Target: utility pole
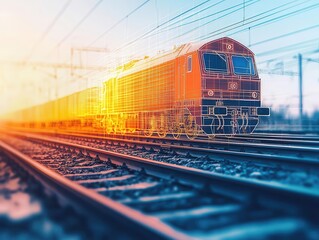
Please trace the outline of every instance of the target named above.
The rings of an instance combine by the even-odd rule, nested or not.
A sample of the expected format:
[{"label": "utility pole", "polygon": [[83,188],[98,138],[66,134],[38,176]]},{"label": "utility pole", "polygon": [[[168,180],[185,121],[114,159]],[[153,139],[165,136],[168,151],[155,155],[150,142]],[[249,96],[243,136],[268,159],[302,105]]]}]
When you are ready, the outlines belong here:
[{"label": "utility pole", "polygon": [[303,129],[303,83],[302,85],[303,78],[302,61],[303,59],[302,54],[298,54],[298,58],[299,76],[299,112],[301,128]]}]

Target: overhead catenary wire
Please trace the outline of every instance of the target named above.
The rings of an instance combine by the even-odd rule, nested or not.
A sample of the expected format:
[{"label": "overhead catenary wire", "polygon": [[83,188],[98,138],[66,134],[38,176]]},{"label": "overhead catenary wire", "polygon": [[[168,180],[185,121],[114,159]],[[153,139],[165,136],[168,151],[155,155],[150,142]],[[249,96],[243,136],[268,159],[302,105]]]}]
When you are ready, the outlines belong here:
[{"label": "overhead catenary wire", "polygon": [[[285,8],[283,9],[267,15],[266,17],[268,17],[290,9],[298,6],[305,3],[305,1],[303,1],[292,6],[288,7],[285,6],[292,4],[296,2],[300,2],[300,0],[296,0],[296,1],[291,2],[288,4],[284,4],[272,9],[266,11],[260,14],[258,14],[250,18],[249,19],[258,17],[258,16],[262,14],[266,14],[275,10],[277,10],[281,8]],[[287,17],[302,13],[313,9],[319,6],[315,4],[304,8],[303,9],[294,11],[287,14],[280,15],[279,17],[276,17],[268,20],[260,24],[259,25],[267,23],[271,23],[271,22],[279,19],[283,19]],[[225,27],[219,29],[214,32],[217,33],[212,36],[216,36],[222,33],[225,33],[231,30],[242,27],[243,26],[236,26],[232,28],[225,30],[224,31]],[[175,39],[182,35],[189,33],[190,32],[184,32],[178,36],[170,39],[167,42],[171,40]],[[205,36],[201,36],[201,38],[196,40],[202,40],[208,38],[208,37],[204,35]],[[258,18],[257,20],[255,19],[251,22],[255,22],[259,20],[261,20],[264,18]],[[114,50],[117,51],[121,49],[121,48]],[[246,18],[246,22],[247,20],[248,18]],[[226,26],[226,28],[228,27],[230,26]],[[246,24],[248,24],[247,21]],[[248,6],[247,4],[246,7]],[[238,10],[240,9],[235,9]],[[216,20],[218,19],[213,19]],[[238,22],[239,23],[242,21]],[[208,23],[203,23],[206,24]]]},{"label": "overhead catenary wire", "polygon": [[[290,58],[296,55],[296,49],[300,54],[305,55],[311,55],[311,53],[317,53],[314,51],[310,51],[306,48],[312,48],[317,43],[319,43],[319,38],[317,39],[313,39],[308,42],[308,44],[299,43],[295,44],[292,44],[287,50],[285,49],[282,51],[277,51],[279,50],[278,48],[270,50],[268,54],[263,55],[266,56],[272,56],[276,53],[275,57],[271,58],[266,58],[266,60],[258,61],[257,63],[258,65],[267,64],[278,61],[278,60],[282,61],[283,59]],[[262,56],[257,55],[258,58],[261,58]],[[292,61],[296,64],[296,60]],[[269,51],[266,51],[262,53],[266,53]]]},{"label": "overhead catenary wire", "polygon": [[[303,1],[300,3],[288,7],[286,7],[292,3],[300,1],[298,0],[296,1],[291,2],[288,4],[283,4],[275,8],[257,14],[249,18],[246,18],[245,23],[242,23],[242,21],[239,21],[235,23],[231,24],[227,26],[211,32],[194,40],[203,40],[228,32],[237,28],[241,28],[242,26],[250,24],[254,22],[259,21],[282,12],[299,6],[303,4],[308,1]],[[300,13],[304,10],[308,10],[313,7],[317,7],[319,5],[317,4],[313,4],[315,5],[308,6],[302,9],[299,9],[289,13],[276,17],[273,18],[263,22],[265,23],[276,20],[279,18],[283,19],[284,18],[288,16],[296,13]]]},{"label": "overhead catenary wire", "polygon": [[[267,23],[271,23],[279,19],[281,19],[308,11],[317,8],[319,5],[315,4],[310,6],[282,15],[271,19],[258,24],[259,25],[261,25]],[[238,22],[230,25],[219,29],[213,32],[197,38],[193,39],[194,41],[205,40],[205,39],[213,37],[213,36],[217,36],[223,33],[226,33],[231,30],[242,27],[242,25],[240,25],[230,28],[232,29],[227,29],[227,28],[236,24],[239,24],[243,22],[241,21]],[[284,9],[268,15],[266,17],[268,17],[278,13],[286,10],[300,5],[305,3],[304,0],[303,2]],[[284,4],[280,6],[256,15],[250,18],[248,19],[250,19],[277,9],[281,7],[287,6],[289,4]],[[186,34],[190,33],[192,31],[196,30],[196,28],[194,28],[190,30],[172,38],[167,41],[168,42]],[[264,17],[263,18],[255,19],[250,22],[246,22],[245,25],[252,22],[257,22],[255,21],[262,20]],[[243,32],[242,31],[244,30],[240,30],[235,33]],[[297,0],[293,2],[297,2],[301,0]],[[293,3],[292,1],[290,4]],[[211,34],[214,33],[216,34]]]},{"label": "overhead catenary wire", "polygon": [[[237,4],[237,5],[227,8],[209,15],[208,16],[210,17],[215,15],[226,11],[234,8],[235,7],[240,7],[236,9],[223,15],[217,17],[202,24],[201,23],[201,27],[205,26],[211,23],[234,13],[244,8],[242,4]],[[121,50],[121,49],[129,46],[144,38],[150,37],[151,36],[146,36],[146,34],[143,34],[143,35],[128,43],[115,50],[116,51]],[[192,29],[177,36],[175,36],[166,41],[167,42],[176,39],[189,33],[193,31],[198,30],[198,27],[197,27],[192,28]],[[256,3],[261,0],[255,0],[257,1],[252,0],[248,2],[247,1],[246,8],[247,7]],[[178,25],[177,27],[183,26],[196,22],[197,20],[193,20],[193,21],[186,23]],[[202,20],[206,18],[206,16],[199,19],[200,20]],[[176,28],[175,27],[171,29],[168,30],[172,30]],[[192,41],[194,41],[194,39],[189,40]],[[298,1],[300,0],[295,0]]]},{"label": "overhead catenary wire", "polygon": [[297,15],[302,13],[305,12],[312,10],[318,7],[318,4],[313,4],[315,5],[309,6],[304,8],[293,12],[287,13],[287,15],[283,15],[278,17],[267,20],[263,22],[258,23],[249,27],[250,28],[242,29],[240,30],[232,33],[228,36],[234,35],[238,33],[243,33],[241,32],[249,31],[254,28],[254,29],[258,27],[267,25],[278,21],[283,19]]},{"label": "overhead catenary wire", "polygon": [[49,33],[53,28],[62,15],[63,15],[69,6],[71,4],[72,0],[68,0],[62,7],[58,13],[53,19],[52,21],[45,30],[41,36],[35,44],[34,44],[29,53],[25,58],[24,62],[28,62],[31,58],[39,45],[41,45],[41,44]]},{"label": "overhead catenary wire", "polygon": [[89,10],[71,30],[58,42],[54,48],[55,49],[59,47],[63,43],[70,37],[71,37],[74,32],[86,21],[89,17],[100,5],[104,0],[100,0],[94,4],[92,8],[89,9]]},{"label": "overhead catenary wire", "polygon": [[[175,29],[183,27],[187,25],[193,24],[193,23],[201,21],[210,17],[214,16],[232,9],[242,5],[241,3],[221,10],[220,11],[216,11],[211,14],[209,14],[205,16],[183,23],[180,22],[184,22],[183,21],[205,11],[223,2],[224,1],[220,1],[211,5],[192,14],[188,16],[186,16],[178,21],[172,23],[168,25],[167,25],[159,31],[158,32],[158,33],[162,33],[167,31],[171,31]],[[219,16],[219,18],[221,18],[230,14],[234,12],[229,12],[229,13],[225,15]],[[261,1],[259,0],[251,0],[246,3],[249,3],[253,1],[256,2]],[[148,35],[144,37],[142,39],[150,37],[153,35]],[[241,9],[242,9],[242,7],[238,8]],[[239,10],[237,9],[236,9],[237,12]],[[176,25],[178,26],[173,26]]]},{"label": "overhead catenary wire", "polygon": [[[142,35],[131,41],[126,44],[118,49],[114,50],[117,51],[122,48],[124,48],[131,45],[136,42],[144,38],[149,34],[153,32],[159,28],[172,21],[193,10],[206,3],[210,1],[211,0],[207,0],[185,11],[162,23],[142,34]],[[216,5],[220,3],[224,1],[221,1],[214,5]],[[179,21],[181,21],[180,19]]]},{"label": "overhead catenary wire", "polygon": [[[225,27],[223,27],[211,33],[190,40],[193,41],[197,41],[204,40],[213,36],[216,36],[234,29],[239,28],[243,26],[242,21],[241,19],[240,21]],[[295,1],[285,4],[280,5],[280,6],[256,15],[252,17],[248,18],[246,18],[244,25],[246,25],[250,23],[251,22],[246,22],[247,20],[259,17],[259,15],[266,14],[269,12],[279,9],[294,3],[296,2],[300,2],[300,0],[295,0]],[[239,8],[234,10],[230,12],[201,24],[201,27],[205,26],[215,21],[219,20],[223,17],[227,16],[233,13],[242,9],[244,9],[243,8],[242,4],[238,4]],[[198,27],[195,27],[191,29],[178,35],[173,37],[166,41],[167,42],[171,41],[185,35],[195,31],[198,30]],[[139,37],[115,50],[116,51],[121,50],[121,49],[129,46],[135,43],[142,38],[140,37]],[[258,0],[255,2],[250,2],[250,4],[246,4],[248,3],[247,1],[245,6],[246,8],[251,5],[256,3]],[[303,1],[291,7],[290,8],[306,3]],[[216,34],[209,36],[208,35],[213,33],[217,33]],[[281,11],[277,11],[276,13],[270,14],[273,15],[277,13]],[[285,8],[287,9],[281,10],[283,11],[289,9],[289,8]],[[227,28],[231,28],[229,27],[234,27],[228,30]],[[264,18],[260,18],[258,20],[262,19]],[[145,36],[145,33],[144,35],[141,36]],[[270,15],[266,16],[267,17]]]},{"label": "overhead catenary wire", "polygon": [[92,46],[94,44],[108,33],[122,22],[124,21],[130,16],[140,9],[150,1],[151,0],[147,0],[145,1],[137,7],[127,14],[122,18],[101,34],[94,40],[87,46]]},{"label": "overhead catenary wire", "polygon": [[[283,10],[280,12],[285,13],[283,12],[287,10],[287,9],[287,8]],[[274,11],[272,10],[277,9],[278,9],[278,7],[275,8],[270,10]],[[289,4],[293,3],[297,2],[299,1],[294,1]],[[271,21],[272,19],[268,20],[267,21],[271,23]],[[306,11],[310,9],[308,8],[306,9],[304,10]],[[241,26],[238,27],[238,25],[235,29],[241,27]],[[282,16],[284,18],[288,16]],[[296,5],[292,6],[295,7],[296,7]],[[284,4],[287,6],[288,4]],[[248,20],[246,19],[245,19],[246,21]],[[270,11],[265,11],[268,12]],[[292,13],[287,13],[290,14]],[[116,49],[119,50],[121,49]],[[247,0],[246,3],[247,4]],[[245,6],[247,7],[247,5]]]},{"label": "overhead catenary wire", "polygon": [[[177,17],[181,16],[186,13],[191,11],[189,9],[183,12],[184,13],[179,14],[176,16],[167,21],[166,21],[159,25],[161,25],[161,26],[175,19],[177,19]],[[139,39],[137,39],[133,41],[129,43],[128,43],[121,47],[113,51],[114,52],[116,52],[131,44],[135,43]],[[246,8],[247,7],[251,4],[255,3],[258,2],[257,0],[256,2],[252,2],[249,4],[247,4],[247,3],[250,3],[246,1]],[[207,2],[207,1],[204,2],[192,8],[193,10],[200,5],[201,5]],[[242,4],[237,4],[241,7],[238,9],[235,10],[237,11],[243,8]],[[217,20],[225,16],[225,15],[219,17],[218,18],[218,19],[213,19],[214,22],[215,21]],[[152,29],[148,32],[154,31],[156,28]],[[293,1],[292,3],[299,1],[301,0],[295,0],[297,1]],[[230,14],[234,12],[232,12],[227,14],[226,15],[228,15]],[[212,20],[211,19],[209,23],[213,21]],[[285,4],[287,5],[291,4],[290,2],[289,4]],[[176,38],[175,36],[173,39]],[[206,24],[208,23],[203,23]],[[229,9],[228,7],[227,9]],[[145,33],[144,35],[146,35]],[[141,38],[140,36],[139,38]]]},{"label": "overhead catenary wire", "polygon": [[[115,50],[112,52],[114,53],[122,49],[123,48],[119,48]],[[236,9],[237,12],[239,10],[242,9],[242,4],[238,4],[240,5],[240,8]],[[224,15],[217,18],[219,19],[224,16]],[[293,2],[299,1],[301,0],[297,0]],[[249,3],[252,4],[256,2],[251,2],[253,3]],[[249,6],[247,3],[246,7]],[[273,10],[278,8],[273,8],[275,9],[270,9]],[[213,19],[216,20],[218,19]]]},{"label": "overhead catenary wire", "polygon": [[307,48],[310,47],[319,42],[319,38],[315,38],[313,39],[299,43],[292,44],[287,46],[283,47],[276,48],[271,50],[258,53],[256,55],[260,57],[263,56],[275,54],[279,54],[278,53],[290,51],[298,49],[299,50],[303,48]]},{"label": "overhead catenary wire", "polygon": [[253,43],[249,46],[254,46],[269,42],[270,41],[272,41],[282,38],[296,34],[306,31],[316,28],[318,28],[319,26],[319,24],[315,25],[305,28],[301,29],[300,29],[296,31],[294,31],[284,34],[274,37],[270,38],[254,43]]},{"label": "overhead catenary wire", "polygon": [[[156,27],[151,29],[136,39],[136,41],[137,41],[143,38],[149,34],[153,32],[159,28],[176,19],[177,19],[187,13],[207,3],[212,0],[207,0],[203,2],[183,12],[164,22],[160,24],[157,24]],[[211,7],[217,5],[224,1],[225,0],[223,0],[208,6]],[[184,20],[182,19],[177,22]],[[190,17],[192,16],[188,16],[186,17]],[[157,33],[159,33],[158,31]]]},{"label": "overhead catenary wire", "polygon": [[[169,20],[164,22],[164,23],[159,24],[162,25],[160,26],[164,25],[177,18],[184,15],[185,14],[203,5],[212,0],[207,0],[203,2],[181,13],[180,13],[176,16],[175,16]],[[127,19],[127,17],[140,8],[148,2],[148,0],[141,5],[139,6],[130,13],[128,14],[123,18],[116,23],[116,25],[118,25],[117,23],[126,19]],[[223,0],[214,4],[209,6],[209,7],[218,5],[219,4],[222,2],[226,1],[227,0]],[[88,47],[92,45],[93,41],[92,43],[88,45]],[[94,42],[98,41],[98,39],[95,39]],[[110,27],[107,31],[111,30]],[[156,30],[156,28],[152,29],[155,30]],[[115,51],[112,52],[116,52],[116,49]]]},{"label": "overhead catenary wire", "polygon": [[[180,15],[184,15],[182,14],[180,14],[174,17],[173,18],[173,19],[177,19]],[[184,12],[191,12],[191,9],[193,9],[194,10],[196,6],[194,8],[189,9],[186,11]],[[201,5],[208,2],[209,1],[205,1],[200,4],[198,5]],[[192,13],[191,16],[197,13],[195,12],[196,13]],[[246,1],[246,5],[248,2],[249,1]],[[145,4],[145,2],[142,3]],[[208,7],[204,8],[207,9],[207,8]],[[240,5],[242,5],[241,3]],[[170,20],[172,20],[171,18]]]}]

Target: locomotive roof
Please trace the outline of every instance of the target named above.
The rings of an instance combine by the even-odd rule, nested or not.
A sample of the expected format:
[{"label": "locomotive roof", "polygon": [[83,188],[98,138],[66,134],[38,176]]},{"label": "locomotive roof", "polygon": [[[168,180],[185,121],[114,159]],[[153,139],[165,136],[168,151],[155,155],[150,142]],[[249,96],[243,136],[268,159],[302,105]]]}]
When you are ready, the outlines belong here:
[{"label": "locomotive roof", "polygon": [[245,46],[237,41],[232,39],[228,37],[225,37],[207,42],[190,43],[184,44],[174,49],[159,55],[149,58],[145,58],[141,60],[134,60],[129,63],[130,67],[126,70],[124,66],[122,72],[118,73],[117,77],[121,77],[155,66],[174,59],[180,56],[196,51],[203,51],[210,50],[208,51],[229,52],[233,52],[238,54],[253,55],[253,52]]}]

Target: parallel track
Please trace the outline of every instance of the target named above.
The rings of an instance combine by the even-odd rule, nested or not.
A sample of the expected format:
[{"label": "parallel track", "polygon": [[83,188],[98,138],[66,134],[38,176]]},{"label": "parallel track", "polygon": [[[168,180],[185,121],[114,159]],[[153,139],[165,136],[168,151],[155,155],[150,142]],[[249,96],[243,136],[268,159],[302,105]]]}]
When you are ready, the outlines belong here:
[{"label": "parallel track", "polygon": [[266,163],[283,164],[289,164],[301,167],[319,167],[319,147],[310,147],[286,145],[284,141],[281,145],[245,142],[223,141],[218,140],[212,141],[203,140],[173,139],[168,138],[162,139],[154,137],[144,137],[132,135],[100,136],[89,134],[67,133],[59,133],[45,132],[42,133],[54,136],[73,139],[78,139],[82,140],[89,139],[93,141],[111,141],[125,143],[129,144],[132,143],[156,148],[159,147],[173,151],[182,151],[197,154],[212,155],[229,158],[236,160],[251,161],[257,161]]},{"label": "parallel track", "polygon": [[[104,137],[124,139],[135,139],[148,141],[167,142],[176,143],[176,144],[180,143],[188,145],[199,145],[203,143],[203,141],[206,146],[220,144],[245,143],[252,144],[269,145],[275,149],[279,148],[280,151],[280,146],[289,147],[297,147],[297,150],[305,147],[310,149],[315,148],[319,148],[319,135],[306,135],[284,134],[260,134],[262,133],[245,135],[238,134],[231,137],[227,137],[219,135],[212,139],[208,139],[206,135],[200,136],[199,135],[197,139],[191,140],[182,135],[179,139],[175,139],[171,136],[164,138],[160,138],[156,136],[144,136],[138,133],[132,134],[107,134],[102,131],[82,130],[49,129],[49,130],[26,128],[12,128],[12,130],[22,131],[29,132],[35,132],[47,134],[53,133],[57,134],[72,135],[80,135],[100,137]],[[280,145],[277,147],[274,145]]]},{"label": "parallel track", "polygon": [[[299,146],[315,147],[319,148],[319,136],[297,135],[279,134],[275,135],[271,134],[252,134],[250,135],[236,135],[232,138],[228,138],[228,141],[241,141],[248,142],[276,144],[286,145]],[[216,139],[226,140],[226,138],[221,136],[221,137],[216,136]]]}]

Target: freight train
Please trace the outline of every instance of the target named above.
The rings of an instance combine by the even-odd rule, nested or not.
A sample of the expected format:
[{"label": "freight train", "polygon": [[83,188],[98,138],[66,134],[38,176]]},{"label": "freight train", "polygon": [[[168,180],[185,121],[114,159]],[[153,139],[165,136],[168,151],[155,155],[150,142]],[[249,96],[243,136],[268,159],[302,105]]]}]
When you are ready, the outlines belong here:
[{"label": "freight train", "polygon": [[63,127],[90,128],[108,133],[124,133],[134,132],[148,136],[155,134],[160,137],[171,136],[178,139],[183,134],[192,139],[202,134],[212,137],[219,135],[249,134],[253,132],[257,125],[260,116],[269,116],[270,108],[261,107],[261,80],[258,75],[253,52],[242,44],[228,37],[224,37],[210,42],[184,44],[168,52],[155,56],[132,61],[119,67],[100,87],[90,88],[50,102],[13,113],[9,117],[11,124],[33,127],[50,127],[59,128]]}]

